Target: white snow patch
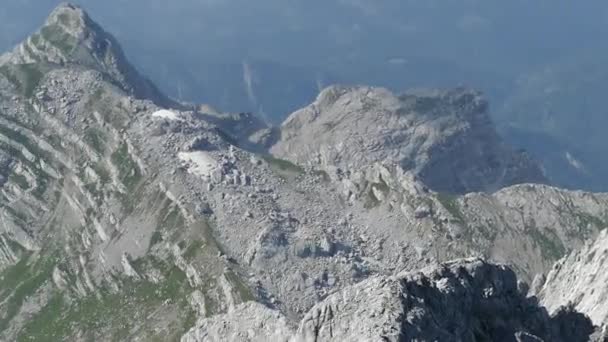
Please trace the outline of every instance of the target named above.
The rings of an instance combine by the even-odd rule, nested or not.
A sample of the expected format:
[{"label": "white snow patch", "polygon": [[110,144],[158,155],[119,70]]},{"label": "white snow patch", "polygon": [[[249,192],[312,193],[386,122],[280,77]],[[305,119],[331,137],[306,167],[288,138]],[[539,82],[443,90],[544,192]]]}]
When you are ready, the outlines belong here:
[{"label": "white snow patch", "polygon": [[208,153],[201,151],[195,151],[193,152],[181,152],[178,154],[179,160],[180,159],[188,164],[188,171],[192,174],[197,175],[203,177],[211,177],[214,171],[218,168],[218,164],[216,160]]},{"label": "white snow patch", "polygon": [[160,110],[155,112],[151,115],[154,117],[166,119],[171,120],[181,120],[181,116],[179,114],[172,111],[166,110]]}]

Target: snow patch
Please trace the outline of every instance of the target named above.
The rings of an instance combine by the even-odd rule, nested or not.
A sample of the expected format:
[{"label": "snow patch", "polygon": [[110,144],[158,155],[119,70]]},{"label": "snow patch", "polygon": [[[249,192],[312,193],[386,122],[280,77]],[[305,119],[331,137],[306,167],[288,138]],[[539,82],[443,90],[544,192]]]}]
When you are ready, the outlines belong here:
[{"label": "snow patch", "polygon": [[181,120],[181,116],[179,114],[172,111],[166,110],[160,110],[155,112],[151,115],[154,117],[161,118],[169,120]]},{"label": "snow patch", "polygon": [[178,155],[179,159],[187,163],[188,165],[188,171],[189,173],[203,177],[211,177],[214,171],[218,169],[218,163],[209,153],[201,151],[195,151],[193,152],[180,152]]}]

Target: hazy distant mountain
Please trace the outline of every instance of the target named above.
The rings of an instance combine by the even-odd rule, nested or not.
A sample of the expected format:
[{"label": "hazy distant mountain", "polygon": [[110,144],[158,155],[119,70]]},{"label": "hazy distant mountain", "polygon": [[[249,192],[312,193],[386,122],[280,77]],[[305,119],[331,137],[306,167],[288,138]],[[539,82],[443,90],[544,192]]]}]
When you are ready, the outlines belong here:
[{"label": "hazy distant mountain", "polygon": [[600,191],[608,191],[608,180],[606,176],[608,169],[608,156],[605,152],[608,145],[605,133],[608,122],[608,110],[605,104],[605,91],[608,86],[608,69],[605,65],[603,55],[588,55],[564,62],[550,65],[537,72],[531,73],[521,77],[512,93],[496,111],[496,120],[505,135],[511,143],[527,149],[534,155],[542,159],[550,176],[556,183],[573,188],[594,189]]}]

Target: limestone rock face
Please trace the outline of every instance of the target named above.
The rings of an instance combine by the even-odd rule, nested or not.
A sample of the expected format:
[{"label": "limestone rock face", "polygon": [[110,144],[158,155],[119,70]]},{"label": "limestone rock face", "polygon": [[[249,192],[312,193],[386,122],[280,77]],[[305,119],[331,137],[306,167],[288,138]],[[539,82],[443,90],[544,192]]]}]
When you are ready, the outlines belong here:
[{"label": "limestone rock face", "polygon": [[477,92],[465,89],[456,89],[445,91],[412,92],[397,96],[385,89],[369,87],[347,87],[333,86],[322,91],[314,103],[292,114],[281,126],[281,139],[270,149],[273,154],[301,164],[324,165],[336,166],[344,170],[358,169],[375,163],[396,164],[417,174],[424,183],[434,190],[453,193],[493,190],[513,184],[529,182],[545,182],[542,169],[525,154],[517,152],[506,146],[497,134],[487,112],[487,104]]},{"label": "limestone rock face", "polygon": [[488,264],[478,259],[456,261],[399,276],[369,280],[331,296],[313,308],[304,318],[298,331],[298,340],[303,341],[373,341],[377,340],[390,341],[508,341],[532,339],[547,341],[587,341],[594,330],[593,325],[583,315],[573,316],[571,322],[564,322],[559,314],[550,318],[545,310],[519,292],[515,273],[506,267]]},{"label": "limestone rock face", "polygon": [[42,28],[20,44],[10,53],[0,56],[0,64],[8,64],[23,65],[40,63],[56,65],[64,65],[69,64],[98,70],[111,79],[126,92],[140,98],[154,101],[161,105],[176,105],[165,96],[148,80],[139,74],[126,58],[119,44],[114,37],[103,30],[98,24],[94,22],[82,8],[68,3],[62,3],[51,13]]},{"label": "limestone rock face", "polygon": [[181,342],[221,341],[238,342],[288,342],[293,332],[292,328],[288,324],[288,320],[278,311],[270,309],[259,303],[251,302],[242,304],[229,313],[208,318],[202,319],[196,323],[194,327],[181,338]]},{"label": "limestone rock face", "polygon": [[232,314],[203,320],[183,338],[181,342],[218,341],[256,341],[259,332],[264,330],[269,341],[313,342],[320,341],[549,341],[601,341],[593,336],[595,329],[590,320],[582,314],[563,309],[552,316],[533,299],[529,299],[519,291],[515,273],[506,266],[489,264],[479,259],[465,259],[427,268],[423,270],[389,277],[373,277],[330,296],[313,307],[303,318],[297,330],[289,338],[283,317],[266,308],[250,305],[237,308]]},{"label": "limestone rock face", "polygon": [[558,310],[561,306],[569,305],[578,311],[589,316],[595,325],[608,325],[608,272],[605,272],[608,268],[608,231],[602,231],[596,241],[589,244],[580,250],[573,252],[555,264],[554,268],[547,275],[544,285],[537,294],[543,304],[550,311]]}]

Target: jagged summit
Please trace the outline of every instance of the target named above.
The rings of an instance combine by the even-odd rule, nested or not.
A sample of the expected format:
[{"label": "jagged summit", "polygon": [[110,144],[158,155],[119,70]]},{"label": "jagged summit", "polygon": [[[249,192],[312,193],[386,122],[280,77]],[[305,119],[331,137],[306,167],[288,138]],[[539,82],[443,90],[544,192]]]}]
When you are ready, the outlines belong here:
[{"label": "jagged summit", "polygon": [[52,11],[43,26],[10,52],[0,57],[0,65],[48,64],[55,66],[75,65],[100,71],[107,76],[118,86],[127,92],[139,98],[151,99],[162,105],[174,105],[171,101],[164,95],[147,79],[139,74],[126,58],[120,45],[115,38],[89,17],[85,10],[75,4],[63,3]]}]

